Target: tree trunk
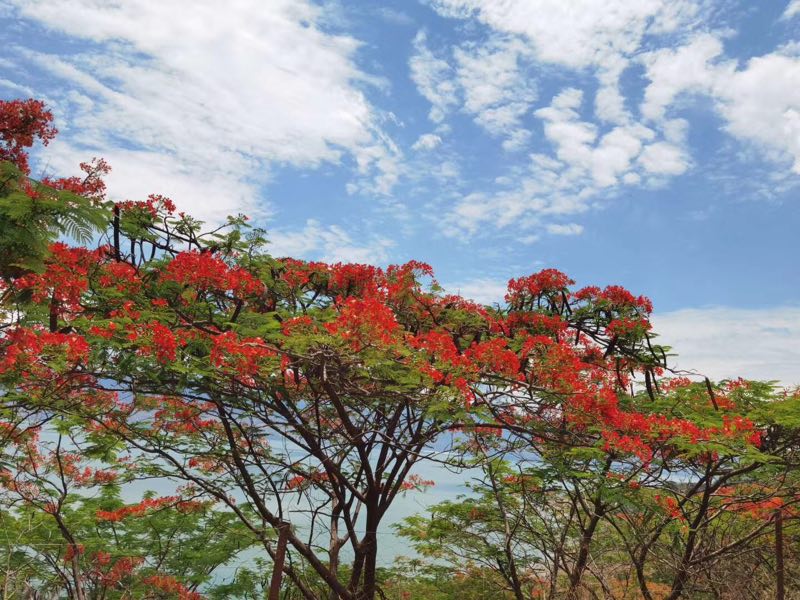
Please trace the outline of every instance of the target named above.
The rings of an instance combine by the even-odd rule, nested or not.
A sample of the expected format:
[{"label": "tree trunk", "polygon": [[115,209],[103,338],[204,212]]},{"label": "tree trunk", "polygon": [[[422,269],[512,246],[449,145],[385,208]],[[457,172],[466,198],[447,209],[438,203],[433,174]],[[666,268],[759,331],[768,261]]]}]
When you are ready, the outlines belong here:
[{"label": "tree trunk", "polygon": [[783,533],[783,524],[782,509],[777,509],[775,515],[775,532],[776,572],[776,600],[784,600],[785,597],[784,580],[785,575],[784,570],[784,556]]},{"label": "tree trunk", "polygon": [[278,530],[278,540],[270,586],[269,600],[279,600],[284,565],[289,531],[288,524],[282,524]]},{"label": "tree trunk", "polygon": [[[330,524],[329,559],[329,563],[328,568],[331,573],[338,576],[338,570],[340,562],[339,554],[344,541],[339,538],[338,529],[338,520],[339,518],[338,503],[334,498],[333,509]],[[339,600],[340,596],[336,590],[331,589],[328,596],[328,600]]]},{"label": "tree trunk", "polygon": [[573,569],[570,575],[570,587],[567,594],[568,600],[576,600],[578,597],[578,591],[582,577],[588,563],[589,554],[589,550],[592,538],[601,517],[599,502],[596,502],[594,512],[587,527],[585,528],[581,537],[578,556]]}]

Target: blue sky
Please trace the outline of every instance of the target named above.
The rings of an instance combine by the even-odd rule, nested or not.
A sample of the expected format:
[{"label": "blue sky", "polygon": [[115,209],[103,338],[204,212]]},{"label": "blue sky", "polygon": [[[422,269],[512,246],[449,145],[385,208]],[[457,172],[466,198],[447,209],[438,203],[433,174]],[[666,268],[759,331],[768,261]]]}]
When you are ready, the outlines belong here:
[{"label": "blue sky", "polygon": [[612,0],[414,0],[371,2],[291,0],[208,2],[200,1],[0,0],[0,97],[43,97],[56,113],[61,135],[40,157],[39,172],[73,173],[79,160],[104,155],[115,169],[109,181],[112,197],[137,199],[154,192],[171,195],[181,208],[211,220],[242,211],[267,227],[276,254],[384,264],[414,259],[432,263],[443,285],[486,302],[500,298],[507,279],[547,267],[560,268],[583,284],[619,283],[654,299],[657,328],[681,355],[678,364],[721,377],[739,374],[800,383],[800,270],[798,266],[800,209],[800,1]]}]

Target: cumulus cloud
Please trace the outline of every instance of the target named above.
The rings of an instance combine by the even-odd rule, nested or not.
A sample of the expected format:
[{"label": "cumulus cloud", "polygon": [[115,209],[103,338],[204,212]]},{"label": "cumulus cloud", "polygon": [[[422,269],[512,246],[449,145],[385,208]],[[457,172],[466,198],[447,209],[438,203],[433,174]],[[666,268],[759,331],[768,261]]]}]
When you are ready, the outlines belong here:
[{"label": "cumulus cloud", "polygon": [[644,168],[650,173],[661,175],[680,175],[688,169],[689,165],[689,161],[683,149],[673,144],[665,142],[657,142],[646,147],[639,157],[639,161]]},{"label": "cumulus cloud", "polygon": [[690,160],[683,145],[684,131],[681,120],[667,121],[661,132],[637,122],[628,122],[602,131],[597,124],[582,118],[580,110],[584,102],[583,90],[568,87],[556,95],[547,106],[536,110],[533,115],[542,121],[545,140],[553,147],[554,155],[533,153],[528,169],[519,169],[514,177],[503,180],[508,189],[491,192],[474,192],[459,199],[440,222],[444,233],[452,237],[475,234],[487,226],[495,229],[514,228],[520,241],[529,235],[528,230],[542,229],[552,234],[582,233],[583,227],[574,223],[566,229],[564,225],[547,222],[555,217],[583,213],[604,194],[611,193],[623,186],[640,186],[683,173],[690,167]]},{"label": "cumulus cloud", "polygon": [[417,150],[429,151],[435,148],[441,144],[442,140],[440,136],[432,133],[427,133],[420,136],[412,146],[412,149]]},{"label": "cumulus cloud", "polygon": [[[203,173],[234,188],[231,195],[225,185],[214,189],[236,206],[239,181],[262,181],[274,163],[313,167],[325,162],[340,163],[347,155],[355,161],[358,181],[371,180],[376,191],[387,193],[398,177],[399,152],[381,129],[380,116],[361,89],[373,81],[354,63],[359,42],[351,37],[326,32],[324,11],[308,0],[276,0],[267,11],[256,0],[231,0],[222,11],[216,3],[205,1],[150,2],[145,0],[109,3],[86,0],[11,0],[19,18],[32,20],[58,32],[89,44],[76,53],[54,56],[45,51],[22,47],[9,48],[30,65],[70,86],[78,96],[56,96],[57,107],[70,116],[63,136],[77,149],[75,162],[93,148],[127,155],[127,159],[141,158],[141,164],[117,163],[119,181],[135,181],[137,173],[162,158],[165,164],[179,164],[194,176]],[[209,195],[193,197],[190,201],[207,205],[199,209],[212,212],[217,199]],[[128,196],[131,190],[115,185],[111,193]],[[175,198],[181,206],[187,199]]]},{"label": "cumulus cloud", "polygon": [[[586,211],[592,202],[622,186],[638,186],[685,172],[691,166],[684,130],[676,126],[677,118],[647,124],[633,117],[619,86],[621,75],[636,59],[647,35],[653,40],[689,25],[699,12],[694,2],[657,0],[635,3],[620,0],[600,4],[586,0],[572,3],[545,0],[534,5],[524,0],[493,2],[486,0],[436,0],[431,4],[442,16],[481,22],[489,31],[476,41],[460,43],[449,52],[440,50],[436,59],[438,81],[448,81],[447,103],[433,103],[440,122],[453,109],[466,113],[490,133],[503,138],[502,145],[506,151],[520,151],[539,143],[529,171],[517,169],[507,190],[473,192],[459,199],[441,223],[446,235],[473,234],[485,226],[519,228],[521,237],[532,235],[524,230],[540,228],[548,232],[548,215],[576,214]],[[546,104],[536,109],[538,75],[553,71],[553,67],[594,75],[598,85],[592,101],[580,87],[566,87]],[[532,120],[539,120],[544,135],[534,139]],[[432,60],[433,54],[427,44],[416,53]]]},{"label": "cumulus cloud", "polygon": [[575,0],[568,2],[557,0],[544,0],[534,3],[527,0],[509,0],[502,2],[491,0],[433,0],[432,5],[447,17],[474,18],[498,31],[523,36],[530,41],[539,61],[577,69],[592,66],[602,65],[619,56],[632,55],[640,46],[643,38],[647,33],[658,34],[674,31],[694,18],[698,10],[695,3],[687,0],[650,0],[642,2],[631,2],[627,0],[610,0],[600,3],[590,0]]},{"label": "cumulus cloud", "polygon": [[[750,143],[780,171],[788,161],[795,174],[800,174],[800,68],[800,57],[795,43],[743,62],[726,58],[723,40],[726,34],[710,25],[708,5],[696,0],[649,0],[645,2],[578,0],[574,2],[511,0],[431,0],[430,5],[443,16],[483,25],[475,40],[437,51],[438,75],[446,81],[450,92],[446,109],[438,113],[440,122],[455,110],[468,114],[491,134],[502,136],[506,151],[535,150],[530,171],[515,166],[510,185],[475,191],[458,199],[441,223],[446,235],[472,234],[487,226],[495,228],[515,227],[523,237],[527,228],[547,229],[548,215],[581,213],[624,187],[660,185],[689,171],[695,163],[689,144],[689,122],[675,114],[693,94],[709,96],[727,134]],[[575,74],[574,83],[535,108],[539,76]],[[638,107],[622,93],[621,76],[633,68],[644,68],[645,96]],[[795,1],[784,12],[784,18],[794,15]],[[543,136],[537,134],[531,120],[538,120]],[[594,79],[594,85],[581,82],[587,75]]]},{"label": "cumulus cloud", "polygon": [[644,53],[641,58],[646,68],[646,75],[650,82],[645,91],[645,97],[641,107],[642,114],[654,121],[662,119],[679,96],[683,94],[700,94],[710,97],[715,108],[723,119],[725,130],[734,137],[754,143],[764,150],[767,157],[775,160],[790,159],[794,173],[800,174],[800,88],[797,84],[800,79],[800,56],[791,53],[791,48],[781,48],[770,53],[752,58],[744,64],[725,58],[722,40],[708,32],[697,35],[681,47]]},{"label": "cumulus cloud", "polygon": [[620,177],[633,168],[632,162],[642,151],[644,145],[655,137],[655,131],[636,123],[617,126],[601,136],[596,125],[581,119],[578,111],[583,100],[583,91],[573,88],[569,88],[556,96],[548,107],[537,110],[534,115],[543,120],[545,135],[555,146],[557,157],[572,176],[589,176],[595,185],[602,188],[617,185]]}]

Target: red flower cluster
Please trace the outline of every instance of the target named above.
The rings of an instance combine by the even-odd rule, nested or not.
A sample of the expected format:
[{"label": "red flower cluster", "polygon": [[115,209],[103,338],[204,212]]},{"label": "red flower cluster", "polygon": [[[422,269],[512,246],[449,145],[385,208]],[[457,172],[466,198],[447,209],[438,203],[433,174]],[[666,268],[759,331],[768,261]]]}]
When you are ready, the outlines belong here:
[{"label": "red flower cluster", "polygon": [[159,509],[171,504],[177,504],[180,499],[178,496],[167,496],[156,498],[148,498],[143,500],[137,504],[123,507],[113,511],[108,511],[98,510],[95,515],[98,520],[109,522],[119,522],[130,516],[139,516],[153,510]]},{"label": "red flower cluster", "polygon": [[[196,335],[194,331],[181,329],[175,330],[157,321],[152,321],[146,323],[134,325],[128,329],[127,336],[128,341],[138,345],[138,354],[145,356],[154,356],[159,364],[166,364],[176,361],[178,354],[178,348],[185,346],[190,338]],[[112,321],[105,330],[96,326],[90,329],[90,333],[109,338],[113,337],[116,327]]]},{"label": "red flower cluster", "polygon": [[101,158],[95,158],[89,163],[84,162],[80,163],[80,169],[86,174],[83,178],[75,176],[66,178],[43,178],[42,183],[56,190],[72,192],[77,195],[99,201],[105,198],[106,185],[103,179],[104,176],[111,172],[111,168],[105,160]]},{"label": "red flower cluster", "polygon": [[89,271],[97,266],[103,255],[102,248],[91,252],[85,248],[72,248],[61,242],[57,242],[50,245],[50,254],[45,262],[45,271],[41,273],[32,273],[24,275],[16,280],[17,287],[22,290],[31,290],[33,294],[33,300],[38,302],[54,300],[57,304],[60,311],[81,312],[80,301],[82,296],[88,288]]},{"label": "red flower cluster", "polygon": [[575,282],[566,275],[555,269],[546,269],[529,276],[513,279],[508,282],[508,291],[505,297],[506,302],[515,306],[520,303],[524,303],[544,295],[565,292],[568,287]]},{"label": "red flower cluster", "polygon": [[190,286],[203,291],[222,292],[231,291],[238,296],[257,294],[263,291],[264,287],[262,283],[245,270],[239,267],[231,267],[223,260],[210,252],[199,252],[193,251],[180,253],[169,263],[164,274],[164,281],[174,281],[185,286]]},{"label": "red flower cluster", "polygon": [[377,293],[378,289],[385,284],[385,279],[381,269],[371,265],[338,263],[329,266],[330,274],[328,288],[330,294],[336,296],[360,295]]},{"label": "red flower cluster", "polygon": [[219,421],[208,416],[214,408],[213,404],[193,401],[187,401],[179,397],[164,396],[160,398],[160,406],[155,412],[153,418],[153,426],[164,431],[190,433],[211,429],[219,425]]},{"label": "red flower cluster", "polygon": [[486,341],[473,344],[466,352],[466,356],[476,368],[483,368],[494,375],[503,375],[509,377],[516,377],[520,375],[520,368],[521,366],[519,358],[515,352],[507,347],[507,340],[500,338],[497,338]]},{"label": "red flower cluster", "polygon": [[416,474],[411,474],[406,480],[401,483],[401,489],[406,491],[411,490],[421,490],[435,485],[435,481],[431,480],[427,480]]},{"label": "red flower cluster", "polygon": [[78,486],[99,486],[109,484],[115,482],[117,478],[117,473],[111,470],[95,469],[88,466],[81,467],[79,462],[83,459],[80,455],[72,453],[61,454],[58,458],[54,456],[49,459],[52,464],[58,463],[61,474],[64,478],[72,481]]},{"label": "red flower cluster", "polygon": [[309,283],[315,275],[327,274],[328,265],[318,262],[308,262],[291,258],[280,259],[284,267],[280,273],[280,279],[293,290],[301,289]]},{"label": "red flower cluster", "polygon": [[231,371],[243,376],[253,376],[258,372],[265,358],[273,357],[277,355],[275,351],[267,346],[261,338],[240,338],[235,332],[229,331],[214,337],[210,357],[211,363],[216,367]]},{"label": "red flower cluster", "polygon": [[137,567],[143,563],[144,559],[137,557],[120,557],[111,564],[111,554],[100,551],[95,554],[94,559],[94,579],[106,587],[113,587],[118,585],[124,580],[132,575]]},{"label": "red flower cluster", "polygon": [[365,298],[350,297],[339,303],[339,314],[336,320],[325,325],[326,329],[332,334],[337,335],[349,342],[355,351],[374,344],[389,345],[394,341],[394,336],[400,327],[392,310],[378,298],[374,296],[369,296]]},{"label": "red flower cluster", "polygon": [[122,211],[132,211],[137,210],[149,214],[153,219],[157,218],[159,214],[163,212],[167,215],[172,215],[176,209],[174,202],[168,197],[158,194],[152,194],[144,201],[134,201],[128,200],[116,203],[116,206]]},{"label": "red flower cluster", "polygon": [[144,579],[144,583],[151,585],[161,591],[170,594],[177,594],[179,600],[202,600],[203,597],[199,593],[191,591],[172,576],[162,575],[153,575]]},{"label": "red flower cluster", "polygon": [[606,327],[607,333],[612,336],[624,337],[634,334],[641,334],[653,328],[647,319],[620,318],[610,321]]},{"label": "red flower cluster", "polygon": [[150,331],[152,335],[152,342],[157,361],[163,364],[175,361],[177,357],[177,349],[179,344],[173,331],[169,327],[157,322],[150,324]]},{"label": "red flower cluster", "polygon": [[0,339],[0,374],[16,370],[27,370],[28,379],[43,375],[43,369],[49,358],[64,354],[69,362],[74,364],[84,361],[89,353],[89,346],[83,336],[76,334],[53,333],[41,330],[18,327],[5,332]]},{"label": "red flower cluster", "polygon": [[637,436],[625,435],[621,435],[613,431],[603,431],[603,437],[605,441],[604,448],[605,452],[614,451],[635,455],[642,463],[646,464],[650,463],[653,457],[653,450],[644,440]]},{"label": "red flower cluster", "polygon": [[286,485],[287,489],[291,490],[299,488],[307,481],[306,477],[302,475],[298,475],[293,477],[288,480]]},{"label": "red flower cluster", "polygon": [[98,279],[99,284],[105,288],[115,287],[118,291],[131,293],[136,291],[141,285],[137,270],[131,265],[127,263],[114,261],[102,266],[100,275]]},{"label": "red flower cluster", "polygon": [[37,138],[46,146],[57,134],[57,129],[52,125],[53,117],[52,113],[46,109],[42,101],[32,99],[22,100],[0,101],[0,156],[0,160],[14,162],[20,170],[27,175],[30,171],[26,149],[32,147]]},{"label": "red flower cluster", "polygon": [[652,302],[647,298],[643,296],[636,297],[627,290],[620,286],[613,285],[607,287],[602,290],[595,286],[589,286],[581,289],[572,296],[577,300],[586,301],[617,309],[628,308],[635,308],[647,314],[651,313],[653,309]]},{"label": "red flower cluster", "polygon": [[657,504],[674,519],[683,519],[684,517],[682,512],[679,506],[679,502],[673,497],[663,497],[655,494],[654,499]]}]

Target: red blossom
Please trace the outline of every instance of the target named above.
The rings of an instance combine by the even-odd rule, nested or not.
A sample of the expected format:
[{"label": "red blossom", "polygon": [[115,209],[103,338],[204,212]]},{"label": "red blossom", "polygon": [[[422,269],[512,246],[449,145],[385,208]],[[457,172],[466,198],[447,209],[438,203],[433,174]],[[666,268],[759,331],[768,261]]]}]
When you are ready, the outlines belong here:
[{"label": "red blossom", "polygon": [[231,267],[223,260],[210,252],[199,252],[194,251],[180,253],[169,263],[164,274],[164,280],[177,282],[185,286],[190,286],[202,291],[222,292],[231,291],[238,296],[251,295],[263,291],[264,286],[248,272],[240,267]]},{"label": "red blossom", "polygon": [[406,491],[411,490],[421,490],[435,485],[435,481],[431,480],[427,480],[416,474],[411,474],[406,480],[401,483],[401,489]]},{"label": "red blossom", "polygon": [[95,516],[99,521],[114,522],[118,522],[130,516],[139,516],[152,510],[156,510],[172,504],[176,504],[181,499],[177,496],[166,496],[157,498],[148,498],[141,501],[140,503],[123,507],[113,511],[98,510]]},{"label": "red blossom", "polygon": [[339,315],[334,321],[325,325],[326,329],[331,333],[349,342],[353,348],[358,351],[366,346],[377,344],[388,345],[394,341],[394,335],[400,327],[391,309],[376,297],[371,296],[365,298],[349,297],[339,304]]},{"label": "red blossom", "polygon": [[101,249],[91,251],[84,248],[72,248],[61,242],[57,242],[50,245],[50,252],[45,262],[45,272],[27,274],[15,280],[16,286],[22,290],[32,290],[34,302],[54,301],[59,312],[67,311],[78,312],[82,310],[80,304],[81,298],[88,288],[89,274],[91,269],[97,266],[103,254]]},{"label": "red blossom", "polygon": [[79,167],[85,174],[83,178],[75,176],[66,178],[43,178],[42,183],[54,189],[71,192],[78,195],[98,201],[105,198],[106,185],[103,179],[104,176],[111,172],[111,168],[105,160],[101,158],[94,158],[88,163],[84,162],[80,163]]},{"label": "red blossom", "polygon": [[136,201],[128,200],[116,203],[117,208],[122,212],[131,211],[141,211],[147,214],[154,219],[162,212],[167,215],[172,215],[176,209],[174,202],[168,197],[158,194],[152,194],[144,201]]},{"label": "red blossom", "polygon": [[546,269],[532,275],[515,279],[511,279],[508,283],[508,291],[505,298],[510,305],[517,305],[518,303],[537,298],[542,295],[565,292],[568,287],[575,282],[563,273],[555,269]]},{"label": "red blossom", "polygon": [[0,101],[0,160],[10,161],[16,164],[23,173],[28,174],[30,170],[26,149],[32,147],[36,139],[46,145],[56,136],[57,130],[52,124],[53,116],[42,101],[32,99],[22,100]]},{"label": "red blossom", "polygon": [[203,597],[199,593],[191,591],[176,579],[174,577],[166,575],[152,575],[144,579],[144,583],[152,586],[165,593],[177,594],[179,600],[202,600]]},{"label": "red blossom", "polygon": [[264,359],[276,356],[276,351],[268,347],[261,338],[250,338],[246,337],[240,338],[235,332],[229,331],[214,337],[210,357],[211,362],[214,366],[227,370],[231,370],[242,376],[252,376],[257,373]]}]

